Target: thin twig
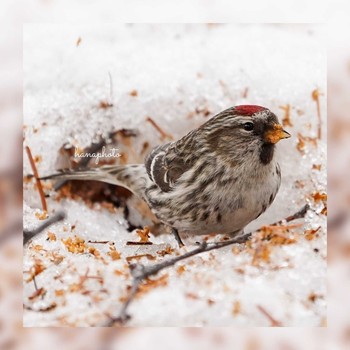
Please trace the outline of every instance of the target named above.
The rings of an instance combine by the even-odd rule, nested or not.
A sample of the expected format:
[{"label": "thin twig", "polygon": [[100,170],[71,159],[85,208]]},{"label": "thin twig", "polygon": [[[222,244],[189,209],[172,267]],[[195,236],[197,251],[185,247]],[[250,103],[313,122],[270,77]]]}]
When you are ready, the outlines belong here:
[{"label": "thin twig", "polygon": [[[112,326],[116,324],[124,325],[130,318],[127,312],[129,307],[136,295],[139,287],[142,282],[149,277],[156,274],[166,268],[173,266],[178,262],[196,255],[213,250],[222,248],[233,244],[244,243],[251,238],[253,232],[244,233],[229,240],[225,241],[208,243],[204,242],[200,243],[199,247],[191,251],[179,256],[166,260],[154,265],[146,266],[139,264],[130,264],[129,268],[133,279],[131,290],[128,297],[122,306],[120,313],[117,317],[110,317],[109,321],[103,326]],[[305,217],[306,213],[310,208],[308,204],[305,204],[300,210],[284,219],[278,221],[270,225],[271,226],[279,225],[285,222],[288,222]],[[261,228],[254,232],[262,231],[262,228]]]},{"label": "thin twig", "polygon": [[126,245],[152,245],[153,243],[149,241],[145,242],[139,241],[140,242],[131,241],[127,241]]},{"label": "thin twig", "polygon": [[45,196],[41,183],[37,170],[34,160],[32,156],[30,148],[27,145],[25,148],[27,153],[34,176],[36,180],[37,187],[39,192],[42,205],[42,209],[47,212],[47,206]]},{"label": "thin twig", "polygon": [[321,129],[322,120],[321,119],[320,102],[319,98],[321,94],[318,89],[316,89],[312,91],[312,98],[316,103],[317,110],[318,122],[318,139],[321,139],[322,130]]},{"label": "thin twig", "polygon": [[34,286],[36,291],[38,291],[38,289],[36,281],[35,276],[33,276],[33,280]]},{"label": "thin twig", "polygon": [[161,139],[164,140],[168,138],[172,140],[173,138],[173,136],[165,132],[151,117],[147,117],[146,120],[148,122],[158,131],[161,136]]},{"label": "thin twig", "polygon": [[[111,242],[112,241],[106,240],[108,241],[93,241],[89,240],[88,243],[97,244],[107,244]],[[113,242],[112,244],[114,244]]]},{"label": "thin twig", "polygon": [[23,233],[24,237],[23,238],[23,243],[24,245],[31,239],[35,236],[40,233],[45,229],[53,224],[58,222],[64,219],[66,215],[65,214],[65,213],[60,211],[51,217],[46,220],[39,226],[36,229],[32,230],[24,230]]},{"label": "thin twig", "polygon": [[273,327],[281,327],[282,325],[282,323],[274,318],[265,308],[260,305],[257,305],[258,310],[260,311],[270,320],[272,328]]},{"label": "thin twig", "polygon": [[46,307],[41,308],[37,309],[33,309],[31,306],[24,304],[23,307],[25,310],[37,312],[47,312],[51,311],[58,306],[56,302],[52,302],[51,304]]},{"label": "thin twig", "polygon": [[[277,226],[283,224],[285,223],[283,222],[290,222],[300,218],[304,218],[308,210],[310,210],[310,206],[309,204],[305,204],[300,210],[284,219],[278,221],[274,223],[269,225],[270,226]],[[257,231],[261,231],[263,229],[261,228]]]}]

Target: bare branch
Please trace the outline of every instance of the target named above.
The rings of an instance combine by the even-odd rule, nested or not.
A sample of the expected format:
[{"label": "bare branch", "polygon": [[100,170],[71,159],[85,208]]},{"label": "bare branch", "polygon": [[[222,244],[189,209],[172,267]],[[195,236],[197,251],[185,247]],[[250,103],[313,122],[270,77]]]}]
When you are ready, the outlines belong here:
[{"label": "bare branch", "polygon": [[[283,224],[285,220],[285,222],[290,222],[300,218],[304,218],[308,210],[310,210],[310,206],[309,204],[305,204],[300,210],[284,219],[278,221],[270,225],[271,226],[275,226]],[[257,231],[261,231],[261,229],[260,229]]]},{"label": "bare branch", "polygon": [[151,117],[147,117],[146,120],[148,122],[157,130],[160,135],[162,140],[168,139],[173,140],[173,136],[165,132]]},{"label": "bare branch", "polygon": [[[149,277],[156,274],[166,268],[173,266],[178,262],[202,253],[221,248],[235,244],[244,243],[251,238],[252,232],[244,233],[229,240],[225,241],[208,243],[203,241],[196,249],[176,257],[166,260],[154,265],[146,266],[139,264],[132,264],[129,266],[133,280],[131,290],[128,297],[122,306],[120,313],[117,317],[111,317],[103,326],[107,327],[117,325],[123,325],[130,319],[130,315],[128,315],[127,310],[134,299],[142,282]],[[279,225],[285,222],[290,222],[297,219],[304,218],[307,212],[310,208],[308,204],[307,204],[295,213],[282,220],[275,222],[271,226]],[[263,230],[261,228],[255,232]],[[259,310],[263,312],[260,306]],[[275,325],[279,324],[277,320]]]},{"label": "bare branch", "polygon": [[65,213],[60,211],[51,217],[46,220],[39,226],[36,229],[32,230],[24,230],[23,233],[23,245],[24,245],[31,239],[35,236],[40,233],[45,229],[53,224],[58,222],[62,220],[66,217]]}]

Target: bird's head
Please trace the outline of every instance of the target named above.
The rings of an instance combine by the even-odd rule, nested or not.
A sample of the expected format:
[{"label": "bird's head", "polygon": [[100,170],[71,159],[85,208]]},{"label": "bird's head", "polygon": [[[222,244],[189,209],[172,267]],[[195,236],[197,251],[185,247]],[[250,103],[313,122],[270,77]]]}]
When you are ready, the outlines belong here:
[{"label": "bird's head", "polygon": [[259,154],[260,159],[263,164],[267,164],[272,160],[275,144],[282,139],[288,138],[291,136],[279,123],[277,116],[267,108],[255,105],[240,105],[228,109],[216,115],[203,125],[207,138],[208,142],[213,149],[215,148],[220,152],[234,158],[244,157],[245,154],[252,153]]}]

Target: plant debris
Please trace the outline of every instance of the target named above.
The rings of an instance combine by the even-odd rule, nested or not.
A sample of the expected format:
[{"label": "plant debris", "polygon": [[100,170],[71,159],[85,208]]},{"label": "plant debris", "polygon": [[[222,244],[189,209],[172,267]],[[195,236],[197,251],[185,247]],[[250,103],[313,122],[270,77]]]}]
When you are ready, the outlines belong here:
[{"label": "plant debris", "polygon": [[306,145],[308,143],[316,147],[317,145],[317,138],[303,136],[301,133],[298,133],[298,137],[297,150],[302,154],[304,154]]},{"label": "plant debris", "polygon": [[290,104],[288,104],[278,107],[284,111],[284,115],[282,119],[282,123],[283,127],[290,126],[288,127],[293,127],[293,125],[291,121],[291,108]]},{"label": "plant debris", "polygon": [[57,240],[56,235],[52,232],[49,231],[47,235],[48,236],[48,240],[52,241],[56,241]]},{"label": "plant debris", "polygon": [[81,254],[85,252],[87,248],[87,247],[84,240],[83,239],[76,236],[73,237],[75,238],[68,237],[66,240],[62,239],[62,241],[66,247],[69,252],[76,254]]},{"label": "plant debris", "polygon": [[29,277],[24,281],[28,282],[32,281],[38,275],[43,272],[46,268],[43,264],[41,260],[37,259],[35,259],[35,263],[34,264],[30,269],[28,273],[29,273]]},{"label": "plant debris", "polygon": [[115,247],[114,246],[110,246],[109,248],[110,250],[107,254],[110,256],[113,261],[116,260],[120,260],[121,258],[121,254],[118,252],[117,252]]}]

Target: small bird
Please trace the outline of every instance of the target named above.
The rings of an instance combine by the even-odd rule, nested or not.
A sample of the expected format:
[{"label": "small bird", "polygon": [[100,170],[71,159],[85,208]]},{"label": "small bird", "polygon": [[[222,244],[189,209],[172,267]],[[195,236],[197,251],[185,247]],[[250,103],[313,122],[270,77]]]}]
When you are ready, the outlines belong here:
[{"label": "small bird", "polygon": [[146,158],[144,164],[112,165],[89,169],[66,171],[45,177],[41,179],[88,180],[96,180],[125,187],[145,201],[158,219],[171,228],[180,246],[183,245],[178,232],[188,235],[199,235],[211,233],[237,235],[241,233],[246,225],[260,216],[272,204],[279,189],[281,181],[281,169],[275,158],[275,146],[278,141],[291,136],[279,123],[275,114],[265,107],[254,105],[239,105],[225,110],[215,116],[177,141],[171,142],[155,147]]}]

